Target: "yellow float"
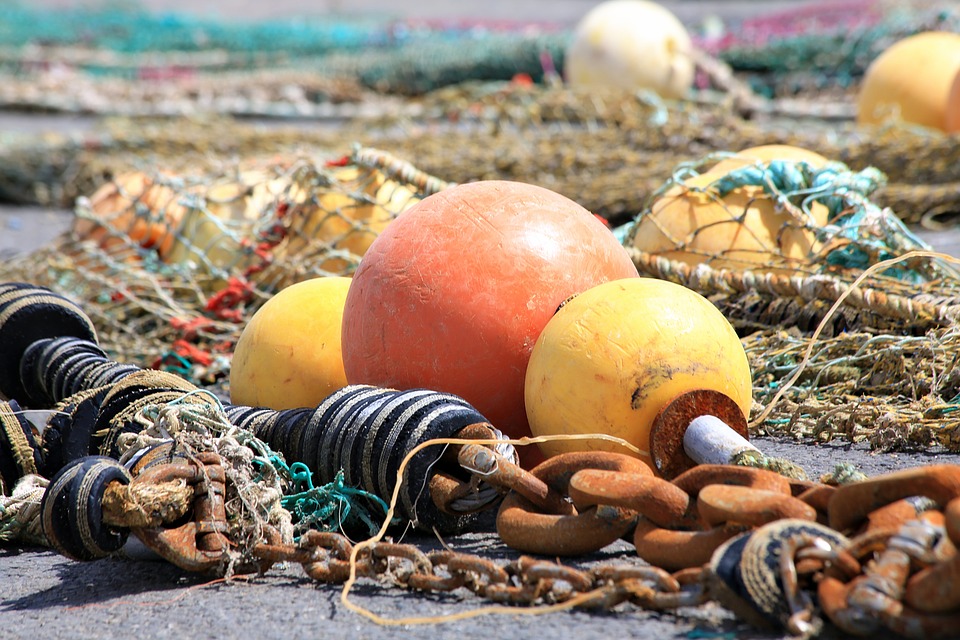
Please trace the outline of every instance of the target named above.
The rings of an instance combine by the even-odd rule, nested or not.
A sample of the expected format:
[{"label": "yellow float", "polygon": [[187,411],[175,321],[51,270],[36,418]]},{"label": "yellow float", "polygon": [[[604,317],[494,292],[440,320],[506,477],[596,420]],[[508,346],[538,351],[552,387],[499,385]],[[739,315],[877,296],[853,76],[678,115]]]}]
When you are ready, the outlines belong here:
[{"label": "yellow float", "polygon": [[714,268],[788,273],[808,264],[819,245],[813,228],[826,225],[829,214],[827,207],[813,202],[809,216],[798,211],[788,212],[758,185],[739,186],[721,196],[714,184],[734,170],[758,163],[766,167],[774,160],[803,160],[818,169],[828,163],[826,158],[808,150],[781,145],[768,145],[745,150],[723,160],[705,172],[672,186],[656,199],[647,213],[640,218],[630,233],[630,244],[643,252],[665,257],[691,265],[705,263]]},{"label": "yellow float", "polygon": [[611,0],[598,5],[588,12],[576,26],[572,40],[566,50],[564,71],[567,82],[574,87],[609,87],[630,91],[645,89],[651,90],[666,98],[682,98],[693,83],[695,66],[690,54],[692,48],[690,38],[683,24],[669,11],[656,3],[645,0]]},{"label": "yellow float", "polygon": [[[601,433],[619,437],[645,451],[650,451],[650,432],[657,414],[675,398],[693,389],[715,391],[728,396],[747,417],[752,403],[751,375],[745,350],[731,325],[709,301],[694,291],[666,281],[644,278],[611,281],[594,287],[574,297],[560,308],[546,325],[533,348],[525,378],[525,405],[532,435]],[[574,450],[603,450],[625,453],[627,449],[610,442],[598,440],[559,440],[538,445],[547,457]],[[640,456],[651,466],[650,456]]]},{"label": "yellow float", "polygon": [[870,64],[863,79],[857,102],[857,121],[863,124],[911,123],[947,132],[960,131],[960,34],[945,32],[924,32],[903,39],[893,44]]},{"label": "yellow float", "polygon": [[251,170],[240,173],[236,178],[215,182],[198,197],[191,199],[193,204],[185,209],[168,250],[160,251],[160,259],[169,264],[191,263],[203,272],[210,273],[221,269],[234,270],[253,260],[244,248],[251,240],[256,222],[266,217],[272,216],[281,196],[290,185],[287,179],[274,177],[266,171]]},{"label": "yellow float", "polygon": [[315,406],[334,391],[347,385],[341,350],[341,330],[343,311],[350,279],[345,277],[325,277],[303,281],[280,291],[257,311],[243,330],[235,349],[230,374],[230,396],[233,403],[251,406],[268,407],[276,410]]}]

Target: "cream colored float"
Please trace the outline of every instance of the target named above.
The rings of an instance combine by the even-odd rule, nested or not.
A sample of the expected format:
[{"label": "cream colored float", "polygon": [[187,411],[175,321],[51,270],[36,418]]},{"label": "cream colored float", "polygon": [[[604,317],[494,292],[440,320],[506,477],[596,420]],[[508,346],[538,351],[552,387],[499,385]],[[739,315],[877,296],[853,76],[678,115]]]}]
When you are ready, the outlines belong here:
[{"label": "cream colored float", "polygon": [[[567,301],[547,323],[532,351],[525,378],[525,405],[532,435],[579,434],[600,433],[618,437],[649,453],[651,449],[651,431],[661,410],[679,397],[693,390],[717,391],[732,400],[744,420],[751,408],[752,384],[748,358],[734,329],[717,309],[700,294],[679,285],[655,279],[641,278],[612,281],[592,288]],[[546,456],[577,450],[601,450],[627,453],[622,446],[603,440],[557,440],[538,445]],[[640,457],[653,466],[650,455]]]},{"label": "cream colored float", "polygon": [[341,331],[343,311],[350,279],[345,277],[325,277],[308,280],[292,285],[276,294],[257,311],[243,330],[235,349],[230,374],[230,397],[234,404],[271,408],[276,410],[315,406],[334,391],[347,385],[341,350]]},{"label": "cream colored float", "polygon": [[694,265],[705,263],[714,268],[789,273],[809,264],[819,245],[814,229],[828,224],[828,209],[817,202],[812,205],[809,216],[789,212],[780,206],[761,186],[749,185],[738,187],[721,196],[714,184],[732,171],[755,164],[766,167],[774,160],[805,161],[816,169],[826,165],[829,160],[815,152],[784,145],[768,145],[747,149],[721,161],[705,172],[671,187],[657,199],[631,231],[628,243],[643,252]]},{"label": "cream colored float", "polygon": [[893,44],[870,64],[863,79],[857,102],[857,119],[859,123],[881,125],[885,124],[908,123],[952,133],[960,130],[960,34],[945,32],[924,32],[903,39]]},{"label": "cream colored float", "polygon": [[686,28],[671,12],[656,3],[643,0],[612,0],[598,5],[588,12],[576,27],[572,40],[565,53],[564,71],[567,82],[574,87],[609,87],[631,91],[644,89],[651,90],[666,98],[682,98],[691,87],[694,77],[695,66],[690,54],[692,45]]}]

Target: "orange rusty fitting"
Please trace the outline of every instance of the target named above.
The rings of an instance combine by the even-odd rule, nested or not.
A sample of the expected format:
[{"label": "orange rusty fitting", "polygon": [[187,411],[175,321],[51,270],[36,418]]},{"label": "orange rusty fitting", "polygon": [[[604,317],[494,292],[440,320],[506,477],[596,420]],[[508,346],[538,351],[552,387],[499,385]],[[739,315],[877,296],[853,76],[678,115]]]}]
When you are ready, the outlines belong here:
[{"label": "orange rusty fitting", "polygon": [[[541,513],[534,504],[512,490],[501,505],[497,518],[497,531],[504,543],[513,548],[524,552],[551,555],[581,555],[599,550],[627,533],[636,521],[636,512],[612,506],[601,506],[571,515]],[[531,473],[560,494],[566,495],[571,477],[579,470],[592,468],[628,473],[644,473],[645,463],[631,456],[606,452],[570,452],[553,457],[534,468]]]},{"label": "orange rusty fitting", "polygon": [[578,510],[600,504],[615,506],[635,511],[660,527],[677,528],[694,526],[695,522],[690,513],[690,496],[669,481],[654,476],[649,469],[643,473],[630,474],[593,469],[584,469],[572,475],[569,485],[569,494]]},{"label": "orange rusty fitting", "polygon": [[195,486],[193,519],[177,527],[133,528],[132,532],[149,548],[173,564],[186,570],[199,572],[213,570],[224,562],[231,545],[227,535],[229,528],[224,504],[225,474],[218,454],[211,452],[202,452],[193,459],[149,467],[136,478],[138,482],[163,482],[182,478]]},{"label": "orange rusty fitting", "polygon": [[726,394],[708,389],[697,389],[680,394],[660,410],[653,422],[650,433],[650,455],[659,474],[668,479],[672,479],[698,464],[729,464],[734,455],[745,450],[759,451],[748,442],[747,420],[738,404]]},{"label": "orange rusty fitting", "polygon": [[644,518],[639,518],[634,534],[634,543],[638,556],[653,565],[671,571],[676,571],[687,568],[701,566],[709,562],[715,550],[729,539],[745,531],[746,527],[735,525],[727,525],[701,531],[680,531],[660,527]]},{"label": "orange rusty fitting", "polygon": [[876,509],[869,513],[866,518],[867,524],[865,529],[869,531],[887,529],[897,529],[908,521],[917,519],[924,512],[936,506],[930,500],[920,497],[913,496],[892,502]]},{"label": "orange rusty fitting", "polygon": [[818,583],[817,592],[820,607],[833,624],[846,633],[857,636],[868,636],[880,630],[881,624],[875,615],[849,602],[849,594],[856,581],[865,579],[861,576],[856,578],[848,584],[834,577],[827,575]]},{"label": "orange rusty fitting", "polygon": [[704,487],[697,496],[697,508],[706,527],[714,527],[722,524],[733,523],[756,527],[777,520],[788,518],[816,521],[817,517],[816,509],[794,497],[779,492],[740,486],[715,484]]},{"label": "orange rusty fitting", "polygon": [[831,498],[829,504],[829,525],[839,531],[849,531],[860,525],[870,513],[883,506],[895,501],[913,496],[924,496],[943,506],[960,495],[960,467],[948,465],[932,465],[885,474],[863,481],[840,486]]}]

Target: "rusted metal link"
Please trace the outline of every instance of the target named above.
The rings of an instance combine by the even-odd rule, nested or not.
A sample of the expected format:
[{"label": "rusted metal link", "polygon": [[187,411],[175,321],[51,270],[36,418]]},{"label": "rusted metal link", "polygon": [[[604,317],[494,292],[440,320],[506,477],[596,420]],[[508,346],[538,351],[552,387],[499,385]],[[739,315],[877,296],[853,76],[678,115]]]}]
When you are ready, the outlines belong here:
[{"label": "rusted metal link", "polygon": [[141,482],[164,482],[181,478],[194,486],[193,514],[192,520],[176,527],[135,528],[131,531],[149,548],[177,566],[187,570],[200,572],[213,570],[224,562],[232,546],[226,534],[229,528],[224,501],[225,475],[219,455],[213,452],[203,452],[191,459],[173,463],[156,465],[145,470],[138,478]]},{"label": "rusted metal link", "polygon": [[573,507],[565,497],[536,476],[484,446],[473,444],[461,446],[458,456],[459,463],[465,469],[492,485],[516,492],[545,513],[570,515],[574,513]]},{"label": "rusted metal link", "polygon": [[778,473],[762,469],[725,465],[702,464],[686,471],[672,480],[673,484],[688,494],[691,498],[695,498],[704,487],[711,485],[735,485],[776,492],[788,496],[792,495],[791,481]]},{"label": "rusted metal link", "polygon": [[887,504],[913,496],[922,496],[932,500],[942,507],[955,498],[960,496],[960,467],[947,465],[932,465],[924,467],[894,472],[863,481],[839,486],[829,501],[829,525],[838,531],[849,532],[862,524],[870,513]]},{"label": "rusted metal link", "polygon": [[714,551],[724,542],[749,528],[741,525],[726,525],[699,531],[686,531],[663,528],[641,518],[636,525],[633,541],[638,555],[651,564],[670,571],[674,571],[694,567],[699,567],[710,561]]},{"label": "rusted metal link", "polygon": [[[546,514],[537,510],[536,505],[514,491],[503,500],[497,519],[497,529],[501,538],[508,546],[524,552],[554,555],[582,555],[599,550],[627,533],[636,521],[636,512],[618,507],[602,505],[571,515]],[[590,468],[630,473],[642,473],[646,465],[637,458],[609,452],[578,452],[564,454],[551,458],[534,468],[531,473],[560,495],[567,493],[570,480],[577,471]]]},{"label": "rusted metal link", "polygon": [[661,568],[651,566],[647,567],[643,566],[606,566],[593,571],[596,580],[614,584],[626,580],[637,580],[651,584],[654,589],[661,592],[680,592],[680,583],[677,578]]},{"label": "rusted metal link", "polygon": [[[506,584],[509,580],[509,576],[506,570],[489,560],[470,555],[448,551],[437,551],[427,554],[433,569],[430,586],[418,586],[414,581],[410,581],[411,587],[439,591],[449,591],[463,586],[468,588],[474,592],[482,595],[489,586],[495,584]],[[445,569],[449,574],[448,578],[437,575],[437,569]]]},{"label": "rusted metal link", "polygon": [[696,522],[690,509],[690,495],[669,481],[654,476],[650,473],[627,473],[594,469],[584,469],[571,476],[568,492],[575,506],[580,509],[603,504],[635,511],[657,525],[666,528],[681,528],[695,526]]},{"label": "rusted metal link", "polygon": [[697,508],[705,526],[709,528],[723,524],[732,523],[756,527],[779,519],[794,518],[812,521],[817,521],[817,512],[815,508],[796,498],[778,492],[733,485],[717,485],[705,486],[699,493],[697,499]]},{"label": "rusted metal link", "polygon": [[[312,578],[321,582],[336,583],[341,583],[349,579],[351,567],[350,560],[353,548],[347,539],[342,535],[331,532],[309,531],[300,538],[300,547],[320,554],[319,559],[314,559],[303,565],[305,573]],[[358,554],[356,566],[356,575],[360,576],[369,575],[375,575],[378,565],[367,548],[367,553]]]},{"label": "rusted metal link", "polygon": [[[884,626],[892,629],[891,624],[904,625],[903,621],[898,621],[910,607],[905,606],[902,602],[913,559],[932,548],[936,541],[937,531],[933,526],[917,520],[906,523],[895,535],[890,537],[886,547],[873,562],[864,565],[864,572],[846,584],[831,575],[826,575],[818,586],[818,594],[821,606],[828,617],[841,629],[855,635],[870,635]],[[916,625],[924,616],[912,609],[911,617]]]},{"label": "rusted metal link", "polygon": [[908,580],[904,600],[909,606],[926,613],[945,613],[960,608],[960,557],[955,550],[956,538],[960,529],[960,499],[954,499],[948,503],[944,511],[946,525],[945,530],[953,548],[952,556],[917,572]]},{"label": "rusted metal link", "polygon": [[[430,479],[428,485],[431,499],[435,506],[446,514],[457,515],[479,511],[489,508],[496,503],[498,496],[492,491],[495,486],[504,493],[508,490],[490,482],[481,492],[481,476],[472,472],[469,478],[465,479],[447,471],[451,469],[467,469],[460,462],[460,457],[463,447],[469,447],[474,456],[479,456],[495,461],[502,460],[504,464],[514,464],[509,460],[497,453],[491,445],[469,444],[449,446],[445,449],[441,459],[446,467],[438,469]],[[485,422],[464,426],[453,436],[466,440],[492,440],[497,437],[493,427]],[[486,454],[478,453],[477,449],[488,452]]]}]

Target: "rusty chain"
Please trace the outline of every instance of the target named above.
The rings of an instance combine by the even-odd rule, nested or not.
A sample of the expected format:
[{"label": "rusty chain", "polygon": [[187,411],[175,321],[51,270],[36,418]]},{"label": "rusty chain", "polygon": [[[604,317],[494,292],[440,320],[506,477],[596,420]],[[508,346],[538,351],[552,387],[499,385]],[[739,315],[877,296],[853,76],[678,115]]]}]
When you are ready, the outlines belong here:
[{"label": "rusty chain", "polygon": [[[266,572],[274,563],[298,563],[309,578],[326,583],[344,583],[353,576],[384,580],[397,587],[430,593],[465,589],[493,603],[530,606],[566,603],[579,608],[608,609],[627,602],[648,610],[671,610],[715,600],[759,624],[774,622],[798,636],[810,637],[821,630],[824,616],[846,633],[864,636],[884,629],[915,638],[949,637],[960,620],[960,556],[955,549],[960,537],[960,468],[942,465],[907,470],[841,486],[787,479],[767,470],[703,464],[668,482],[631,457],[606,452],[557,456],[529,473],[481,445],[460,445],[458,458],[465,468],[508,492],[498,518],[498,534],[523,556],[504,564],[473,554],[444,550],[425,552],[415,545],[373,540],[356,547],[340,533],[309,531],[295,544],[283,544],[271,527],[265,527],[260,542],[248,549],[236,570]],[[193,488],[191,519],[132,530],[146,545],[181,568],[197,571],[217,570],[234,547],[222,509],[223,471],[215,455],[150,467],[134,479],[133,485],[182,479]],[[645,565],[617,562],[579,569],[525,554],[556,555],[556,539],[573,540],[570,556],[592,552],[623,536],[632,539]],[[735,555],[747,593],[731,594],[718,561],[739,543],[743,557]],[[753,547],[776,559],[771,565],[756,559]]]}]

